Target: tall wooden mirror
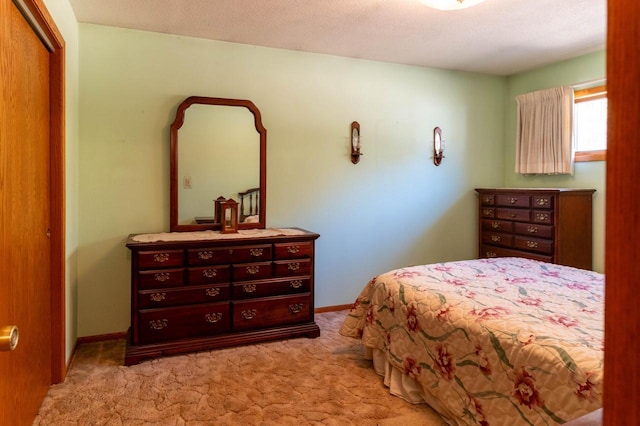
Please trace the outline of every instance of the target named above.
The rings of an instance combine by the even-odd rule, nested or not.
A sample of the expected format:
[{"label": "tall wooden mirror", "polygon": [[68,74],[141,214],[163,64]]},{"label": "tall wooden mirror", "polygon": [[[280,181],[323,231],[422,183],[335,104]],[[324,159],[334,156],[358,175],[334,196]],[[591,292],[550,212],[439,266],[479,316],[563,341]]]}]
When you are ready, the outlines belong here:
[{"label": "tall wooden mirror", "polygon": [[193,96],[186,99],[179,105],[174,122],[170,125],[170,232],[222,229],[216,213],[216,200],[233,199],[239,203],[238,229],[266,228],[266,130],[263,126],[259,109],[250,100],[242,100]]}]

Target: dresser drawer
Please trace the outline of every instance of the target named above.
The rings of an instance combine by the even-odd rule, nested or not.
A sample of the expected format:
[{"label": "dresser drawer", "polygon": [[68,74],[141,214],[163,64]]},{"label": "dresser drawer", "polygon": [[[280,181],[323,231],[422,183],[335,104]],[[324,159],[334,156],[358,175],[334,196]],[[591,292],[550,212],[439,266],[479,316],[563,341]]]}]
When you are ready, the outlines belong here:
[{"label": "dresser drawer", "polygon": [[238,281],[253,280],[269,278],[273,277],[273,267],[271,262],[260,262],[258,263],[248,263],[232,265],[233,271],[233,280]]},{"label": "dresser drawer", "polygon": [[532,222],[546,224],[553,224],[553,211],[545,211],[535,210],[537,211],[533,211],[533,215]]},{"label": "dresser drawer", "polygon": [[531,196],[523,194],[498,194],[495,196],[496,200],[496,205],[500,206],[517,207],[521,207],[526,208],[530,207]]},{"label": "dresser drawer", "polygon": [[184,268],[172,269],[156,270],[142,271],[138,272],[139,287],[142,289],[151,289],[181,286],[184,282]]},{"label": "dresser drawer", "polygon": [[229,331],[231,326],[230,307],[229,302],[220,303],[156,309],[139,310],[139,338],[142,343],[157,342],[169,339],[179,339],[187,337],[204,336]]},{"label": "dresser drawer", "polygon": [[214,265],[216,266],[192,267],[188,268],[188,281],[190,284],[209,283],[215,283],[230,282],[230,267],[227,265]]},{"label": "dresser drawer", "polygon": [[501,220],[488,220],[484,219],[482,222],[482,229],[485,231],[512,232],[513,230],[513,222]]},{"label": "dresser drawer", "polygon": [[241,246],[231,246],[219,248],[210,248],[188,249],[188,259],[189,265],[200,265],[219,264],[245,262],[266,260],[270,260],[272,256],[272,248],[271,244],[261,244],[263,245]]},{"label": "dresser drawer", "polygon": [[495,218],[496,216],[495,208],[490,208],[482,207],[480,211],[481,217],[486,218]]},{"label": "dresser drawer", "polygon": [[486,244],[498,245],[500,246],[511,247],[513,244],[513,235],[495,232],[482,232],[482,242]]},{"label": "dresser drawer", "polygon": [[311,274],[311,265],[312,267],[311,259],[298,259],[294,260],[280,260],[274,262],[274,273],[275,277],[293,276],[302,275],[307,275]]},{"label": "dresser drawer", "polygon": [[165,250],[163,251],[141,251],[138,255],[138,265],[140,269],[155,269],[165,267],[169,267],[182,266],[184,262],[184,250]]},{"label": "dresser drawer", "polygon": [[230,297],[230,288],[229,284],[218,284],[212,285],[181,287],[176,288],[147,290],[139,291],[138,298],[139,308],[143,309],[172,306],[192,304],[208,303],[224,301],[228,301]]},{"label": "dresser drawer", "polygon": [[514,223],[514,233],[522,235],[527,235],[532,237],[553,239],[554,234],[554,230],[553,226],[537,224],[538,223]]},{"label": "dresser drawer", "polygon": [[249,281],[234,283],[232,291],[233,299],[245,299],[263,297],[300,293],[308,293],[310,290],[310,277],[295,277],[284,279],[279,279],[264,281]]},{"label": "dresser drawer", "polygon": [[491,246],[482,245],[480,254],[480,258],[512,257],[520,257],[551,263],[554,258],[551,256],[547,256],[540,254],[530,252]]},{"label": "dresser drawer", "polygon": [[275,259],[282,259],[305,258],[311,257],[313,250],[313,242],[291,242],[289,243],[279,243],[274,245],[275,249]]},{"label": "dresser drawer", "polygon": [[516,221],[527,222],[531,222],[531,211],[524,209],[515,209],[497,208],[496,211],[496,218],[500,219]]},{"label": "dresser drawer", "polygon": [[483,206],[494,206],[495,204],[495,194],[482,194],[480,199],[482,207]]},{"label": "dresser drawer", "polygon": [[534,238],[530,238],[523,236],[516,236],[514,239],[514,247],[520,249],[524,250],[537,252],[545,254],[553,254],[553,245],[552,241],[548,240]]},{"label": "dresser drawer", "polygon": [[312,318],[310,294],[306,293],[305,295],[282,297],[277,297],[258,299],[252,299],[245,301],[233,301],[233,330],[242,330],[264,328],[278,325],[291,324],[308,321]]},{"label": "dresser drawer", "polygon": [[532,198],[533,202],[532,203],[532,207],[538,209],[552,209],[554,206],[554,201],[555,199],[553,195],[533,195]]}]

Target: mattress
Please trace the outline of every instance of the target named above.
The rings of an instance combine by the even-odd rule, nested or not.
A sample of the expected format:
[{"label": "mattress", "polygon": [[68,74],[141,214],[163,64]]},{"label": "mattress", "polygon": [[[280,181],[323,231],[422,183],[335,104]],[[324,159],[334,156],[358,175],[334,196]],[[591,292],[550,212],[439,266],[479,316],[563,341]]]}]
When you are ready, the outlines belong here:
[{"label": "mattress", "polygon": [[341,334],[359,339],[370,352],[380,351],[389,365],[418,386],[407,399],[415,402],[415,395],[421,390],[421,398],[430,403],[450,424],[469,425],[529,424],[534,425],[560,424],[598,409],[602,404],[604,337],[604,275],[595,272],[519,258],[493,258],[415,266],[390,271],[375,277],[367,283],[356,300],[340,330]]}]

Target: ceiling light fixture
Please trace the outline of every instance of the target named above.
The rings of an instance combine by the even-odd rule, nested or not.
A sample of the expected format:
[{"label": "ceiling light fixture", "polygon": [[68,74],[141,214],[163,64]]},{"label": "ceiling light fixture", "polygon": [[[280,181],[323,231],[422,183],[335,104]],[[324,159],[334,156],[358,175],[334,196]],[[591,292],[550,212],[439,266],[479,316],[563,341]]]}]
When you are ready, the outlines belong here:
[{"label": "ceiling light fixture", "polygon": [[467,8],[479,4],[485,0],[419,0],[424,4],[430,7],[441,10],[455,10]]}]

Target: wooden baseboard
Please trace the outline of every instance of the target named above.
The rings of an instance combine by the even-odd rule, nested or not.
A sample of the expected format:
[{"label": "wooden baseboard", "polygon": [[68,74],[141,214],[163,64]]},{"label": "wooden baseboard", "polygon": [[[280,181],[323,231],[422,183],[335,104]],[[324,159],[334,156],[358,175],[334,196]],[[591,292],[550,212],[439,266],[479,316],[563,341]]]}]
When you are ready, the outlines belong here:
[{"label": "wooden baseboard", "polygon": [[318,308],[315,309],[315,313],[335,312],[338,311],[347,310],[349,309],[354,305],[350,304],[346,304],[344,305],[337,305]]}]

